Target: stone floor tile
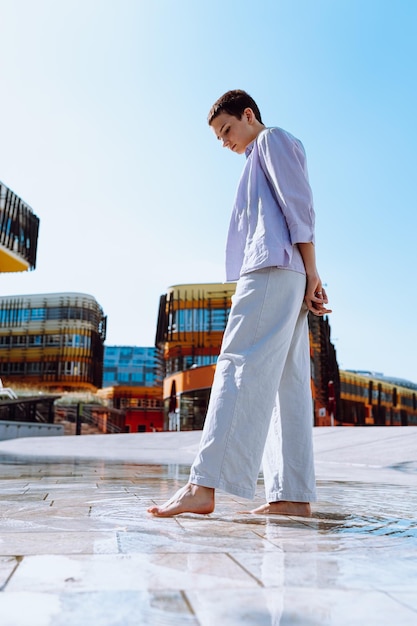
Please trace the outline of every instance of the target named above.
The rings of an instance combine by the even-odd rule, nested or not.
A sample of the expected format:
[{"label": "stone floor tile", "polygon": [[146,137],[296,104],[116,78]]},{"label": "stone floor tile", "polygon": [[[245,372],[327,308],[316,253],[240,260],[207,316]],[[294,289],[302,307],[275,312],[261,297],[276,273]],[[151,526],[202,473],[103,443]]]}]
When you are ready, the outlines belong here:
[{"label": "stone floor tile", "polygon": [[49,481],[44,480],[40,483],[30,484],[30,492],[34,492],[38,490],[45,490],[46,488],[50,492],[58,491],[56,492],[70,491],[73,493],[81,492],[83,495],[87,492],[96,492],[97,488],[96,484],[92,482],[77,482],[72,476],[68,481],[60,480],[55,481],[47,480]]},{"label": "stone floor tile", "polygon": [[36,492],[30,491],[28,487],[22,490],[10,489],[2,491],[0,487],[0,505],[2,510],[6,507],[15,504],[19,505],[21,503],[33,502],[37,503],[44,500],[48,495],[47,490],[41,490]]},{"label": "stone floor tile", "polygon": [[153,554],[74,556],[28,556],[24,558],[8,583],[5,592],[31,590],[35,592],[98,591],[163,589],[168,590],[182,589],[242,587],[252,587],[257,585],[252,576],[243,570],[235,561],[225,554],[205,554],[203,559],[199,553],[177,554]]},{"label": "stone floor tile", "polygon": [[246,533],[250,530],[260,535],[265,535],[265,528],[271,524],[280,527],[285,531],[291,532],[295,530],[297,532],[306,532],[306,527],[299,518],[292,518],[288,516],[275,516],[275,519],[267,516],[247,515],[238,514],[236,510],[227,515],[212,514],[208,516],[189,515],[185,514],[178,517],[178,521],[184,529],[189,530],[193,528],[200,532],[224,534],[230,532],[235,534]]},{"label": "stone floor tile", "polygon": [[270,542],[278,547],[285,553],[306,553],[322,551],[330,554],[334,552],[343,553],[351,552],[357,550],[362,550],[364,547],[361,538],[342,538],[335,536],[317,536],[317,534],[309,533],[307,534],[299,533],[297,537],[291,536],[284,538],[275,539],[271,538]]},{"label": "stone floor tile", "polygon": [[11,556],[0,556],[0,592],[6,584],[9,578],[18,564],[18,560]]},{"label": "stone floor tile", "polygon": [[17,592],[0,594],[0,604],[1,626],[82,626],[86,625],[97,626],[199,626],[199,622],[192,613],[183,595],[177,591],[107,591],[101,592],[58,594],[47,593]]},{"label": "stone floor tile", "polygon": [[41,594],[37,594],[29,592],[24,592],[20,593],[0,593],[0,608],[1,622],[2,626],[53,626],[60,614],[61,609],[59,596],[47,593]]},{"label": "stone floor tile", "polygon": [[186,594],[201,626],[386,626],[416,626],[417,614],[413,611],[383,593],[346,590],[291,588],[273,588],[267,589],[230,590],[188,591]]},{"label": "stone floor tile", "polygon": [[[325,460],[318,458],[318,503],[314,503],[312,518],[247,515],[240,513],[265,501],[262,476],[253,502],[218,493],[216,511],[207,517],[187,514],[168,519],[151,517],[145,510],[153,502],[163,502],[188,479],[189,468],[183,464],[141,465],[112,458],[116,438],[102,436],[103,459],[68,459],[55,459],[4,455],[0,459],[0,589],[0,626],[134,626],[188,625],[197,626],[279,626],[417,626],[417,518],[417,465],[409,439],[417,429],[387,429],[320,429],[314,436],[324,436]],[[180,456],[183,433],[168,433],[163,442],[180,442],[171,449],[171,459]],[[152,447],[160,438],[123,435],[123,442],[151,442]],[[367,456],[374,454],[374,439],[379,441],[378,461],[370,467]],[[76,443],[81,447],[98,441],[79,438]],[[57,442],[65,457],[66,437]],[[142,453],[129,448],[132,460]],[[14,447],[29,446],[29,442],[14,442]]]},{"label": "stone floor tile", "polygon": [[412,591],[417,589],[417,561],[416,554],[407,558],[403,556],[396,558],[392,556],[388,559],[384,552],[355,553],[348,555],[339,552],[329,553],[325,552],[291,553],[277,553],[265,552],[261,554],[244,550],[240,552],[231,552],[231,556],[247,571],[265,587],[279,586],[328,588],[389,591]]},{"label": "stone floor tile", "polygon": [[64,533],[60,532],[13,532],[5,533],[0,535],[0,554],[13,556],[30,555],[106,554],[117,554],[119,550],[116,532],[79,532],[69,531]]},{"label": "stone floor tile", "polygon": [[122,553],[152,552],[202,552],[229,552],[234,549],[239,550],[243,545],[245,550],[251,551],[278,550],[278,548],[258,536],[249,529],[233,528],[231,524],[219,526],[213,523],[211,527],[211,532],[206,531],[207,527],[203,521],[203,528],[199,528],[197,520],[195,526],[189,527],[185,530],[179,526],[169,529],[160,524],[155,533],[155,527],[144,524],[136,531],[118,532],[119,547]]},{"label": "stone floor tile", "polygon": [[30,506],[24,505],[11,509],[5,517],[5,521],[8,518],[30,523],[39,523],[41,520],[48,524],[50,519],[52,525],[54,522],[54,518],[63,522],[66,520],[72,521],[89,517],[90,509],[89,505],[68,507],[60,509],[59,506],[53,506],[52,502],[47,502],[44,500],[36,506]]},{"label": "stone floor tile", "polygon": [[396,591],[398,590],[388,592],[387,596],[388,595],[397,601],[401,604],[413,610],[416,614],[416,619],[415,624],[417,624],[417,594],[415,588],[411,591]]}]

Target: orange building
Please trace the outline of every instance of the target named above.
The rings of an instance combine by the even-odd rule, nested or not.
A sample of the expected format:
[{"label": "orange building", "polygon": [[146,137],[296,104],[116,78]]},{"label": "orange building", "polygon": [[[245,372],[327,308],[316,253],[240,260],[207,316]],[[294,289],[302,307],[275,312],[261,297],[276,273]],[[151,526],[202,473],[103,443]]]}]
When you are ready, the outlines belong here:
[{"label": "orange building", "polygon": [[208,284],[193,284],[172,286],[160,300],[156,344],[161,353],[164,366],[164,376],[163,391],[165,422],[164,426],[166,430],[188,430],[201,429],[205,418],[215,367],[231,305],[231,299],[236,287],[235,283],[220,284],[210,283]]},{"label": "orange building", "polygon": [[[215,367],[232,301],[236,283],[214,284],[192,284],[171,286],[160,300],[156,344],[160,351],[165,368],[163,386],[164,412],[164,429],[169,430],[193,430],[202,428],[207,410]],[[312,392],[314,404],[314,413],[313,417],[315,425],[330,425],[334,416],[335,406],[331,395],[339,386],[338,370],[335,351],[330,339],[330,328],[327,320],[312,315],[309,319],[312,380]]]}]

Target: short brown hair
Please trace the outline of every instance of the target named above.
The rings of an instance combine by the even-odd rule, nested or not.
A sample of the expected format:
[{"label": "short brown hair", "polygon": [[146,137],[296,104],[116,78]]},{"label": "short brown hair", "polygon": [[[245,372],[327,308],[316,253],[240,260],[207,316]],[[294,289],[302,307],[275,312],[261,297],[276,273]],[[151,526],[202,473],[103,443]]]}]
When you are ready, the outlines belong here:
[{"label": "short brown hair", "polygon": [[261,123],[263,123],[259,109],[256,103],[248,93],[242,90],[231,90],[222,95],[213,105],[210,110],[208,116],[208,122],[210,126],[214,119],[222,113],[226,113],[235,117],[241,119],[243,113],[246,108],[251,108],[257,120]]}]

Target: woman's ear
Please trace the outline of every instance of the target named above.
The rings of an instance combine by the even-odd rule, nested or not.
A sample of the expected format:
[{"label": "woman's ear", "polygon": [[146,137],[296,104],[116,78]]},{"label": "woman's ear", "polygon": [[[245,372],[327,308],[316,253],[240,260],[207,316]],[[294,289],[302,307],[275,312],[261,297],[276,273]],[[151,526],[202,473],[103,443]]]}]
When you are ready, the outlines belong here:
[{"label": "woman's ear", "polygon": [[248,107],[244,110],[243,115],[244,115],[246,120],[251,124],[255,119],[255,115],[253,111],[250,107]]}]

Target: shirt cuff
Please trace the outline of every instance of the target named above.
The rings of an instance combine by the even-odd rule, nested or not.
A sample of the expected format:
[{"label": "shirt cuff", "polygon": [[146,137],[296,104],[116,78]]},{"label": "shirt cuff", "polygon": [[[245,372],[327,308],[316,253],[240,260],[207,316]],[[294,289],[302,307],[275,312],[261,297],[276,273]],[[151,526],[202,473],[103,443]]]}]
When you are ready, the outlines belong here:
[{"label": "shirt cuff", "polygon": [[292,245],[299,243],[315,243],[315,239],[314,232],[312,232],[310,227],[301,225],[297,225],[289,228],[291,241]]}]

